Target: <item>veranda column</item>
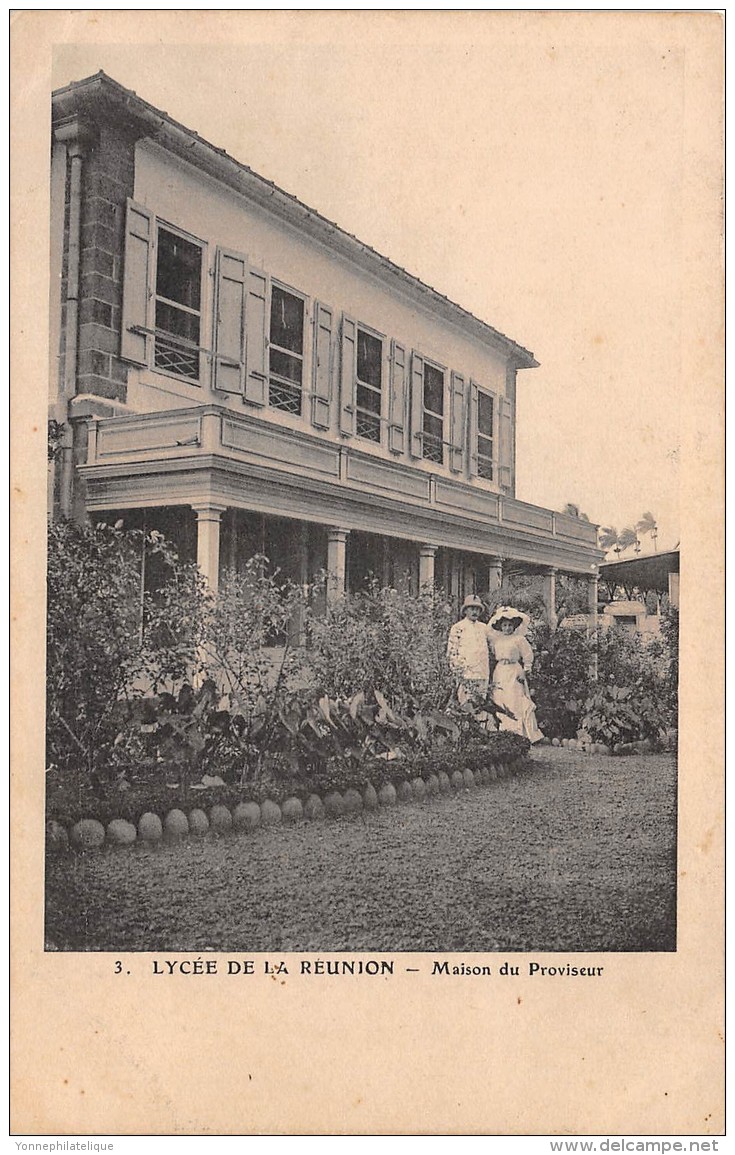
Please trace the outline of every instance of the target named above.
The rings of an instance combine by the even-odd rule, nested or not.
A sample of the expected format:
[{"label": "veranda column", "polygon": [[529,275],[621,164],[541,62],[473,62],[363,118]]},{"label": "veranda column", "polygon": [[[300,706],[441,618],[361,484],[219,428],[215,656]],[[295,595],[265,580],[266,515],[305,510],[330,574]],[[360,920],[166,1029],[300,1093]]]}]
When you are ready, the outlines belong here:
[{"label": "veranda column", "polygon": [[487,573],[487,592],[491,595],[501,588],[503,576],[503,560],[499,557],[491,557],[487,559],[488,564]]},{"label": "veranda column", "polygon": [[598,623],[598,575],[595,573],[588,577],[588,612],[589,632],[591,633],[596,630]]},{"label": "veranda column", "polygon": [[543,596],[545,605],[547,620],[552,627],[556,624],[556,579],[557,569],[554,567],[548,567],[544,573],[543,580]]},{"label": "veranda column", "polygon": [[349,529],[339,528],[330,528],[328,532],[327,553],[327,601],[333,601],[343,596],[346,588],[346,545]]},{"label": "veranda column", "polygon": [[435,561],[438,547],[434,545],[422,544],[419,550],[419,589],[422,590],[426,588],[433,587],[435,583]]},{"label": "veranda column", "polygon": [[[588,577],[588,637],[595,638],[598,624],[598,574],[596,572]],[[592,657],[590,668],[591,676],[595,682],[598,676],[598,664],[596,644]]]},{"label": "veranda column", "polygon": [[197,564],[213,593],[217,594],[219,575],[220,527],[222,514],[227,506],[215,503],[209,502],[193,508],[197,516]]}]

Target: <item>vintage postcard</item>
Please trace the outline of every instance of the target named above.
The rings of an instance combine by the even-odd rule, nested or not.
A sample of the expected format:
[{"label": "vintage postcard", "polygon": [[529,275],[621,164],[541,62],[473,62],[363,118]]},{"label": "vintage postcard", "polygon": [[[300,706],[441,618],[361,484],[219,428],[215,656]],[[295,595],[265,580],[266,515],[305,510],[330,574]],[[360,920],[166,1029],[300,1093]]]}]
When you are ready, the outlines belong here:
[{"label": "vintage postcard", "polygon": [[12,33],[12,824],[12,1130],[15,1135],[229,1135],[366,1134],[694,1136],[704,1151],[724,1129],[723,988],[723,16],[717,12],[143,11],[17,11]]}]

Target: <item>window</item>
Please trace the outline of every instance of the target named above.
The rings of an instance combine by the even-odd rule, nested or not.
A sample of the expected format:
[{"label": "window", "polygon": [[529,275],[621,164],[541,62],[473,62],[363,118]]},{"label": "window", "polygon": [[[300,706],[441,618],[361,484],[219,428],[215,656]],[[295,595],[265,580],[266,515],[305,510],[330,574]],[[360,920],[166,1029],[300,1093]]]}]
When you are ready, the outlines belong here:
[{"label": "window", "polygon": [[357,333],[356,400],[356,435],[380,444],[381,438],[382,379],[382,341],[359,327]]},{"label": "window", "polygon": [[427,362],[424,366],[423,387],[422,455],[424,459],[442,464],[444,459],[443,433],[444,429],[444,372]]},{"label": "window", "polygon": [[200,375],[200,352],[202,253],[201,246],[163,227],[159,227],[156,266],[154,367],[198,382]]},{"label": "window", "polygon": [[477,430],[477,476],[489,480],[493,480],[494,474],[494,399],[492,395],[479,390],[478,397]]},{"label": "window", "polygon": [[269,359],[269,402],[271,406],[300,415],[302,410],[304,343],[304,300],[273,284],[271,291]]}]

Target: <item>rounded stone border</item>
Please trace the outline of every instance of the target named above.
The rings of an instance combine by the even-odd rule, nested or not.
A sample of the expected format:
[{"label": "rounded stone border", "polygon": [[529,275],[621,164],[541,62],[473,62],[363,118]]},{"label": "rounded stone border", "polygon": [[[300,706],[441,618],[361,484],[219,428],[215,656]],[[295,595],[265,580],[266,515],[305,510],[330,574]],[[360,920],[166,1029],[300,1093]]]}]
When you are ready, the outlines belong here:
[{"label": "rounded stone border", "polygon": [[295,796],[285,799],[281,805],[268,798],[259,804],[252,801],[236,803],[232,808],[218,802],[210,806],[208,813],[194,806],[187,814],[177,806],[167,810],[163,817],[149,811],[142,813],[137,823],[121,818],[112,819],[106,826],[94,819],[83,818],[67,827],[55,818],[46,822],[46,845],[49,852],[59,853],[72,849],[81,853],[126,847],[136,844],[155,846],[178,843],[189,837],[200,837],[208,833],[218,836],[249,831],[259,828],[390,809],[399,802],[424,801],[452,793],[477,794],[476,789],[528,768],[531,764],[527,756],[521,755],[511,761],[496,761],[479,770],[454,771],[450,777],[445,771],[398,780],[396,785],[387,781],[377,789],[369,782],[362,792],[351,786],[343,791],[330,790],[322,797],[313,793],[303,802]]}]

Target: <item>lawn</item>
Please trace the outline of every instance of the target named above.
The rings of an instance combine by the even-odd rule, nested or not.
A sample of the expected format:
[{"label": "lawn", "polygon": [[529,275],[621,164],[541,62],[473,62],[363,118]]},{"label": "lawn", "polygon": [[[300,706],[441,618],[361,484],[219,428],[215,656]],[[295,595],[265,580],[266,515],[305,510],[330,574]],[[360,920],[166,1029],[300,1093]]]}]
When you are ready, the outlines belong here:
[{"label": "lawn", "polygon": [[62,950],[273,951],[670,951],[676,948],[676,771],[672,755],[606,757],[546,747],[533,750],[531,771],[486,786],[362,815],[152,847],[146,846],[85,856],[59,855],[47,859],[47,947]]}]

